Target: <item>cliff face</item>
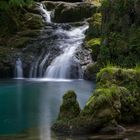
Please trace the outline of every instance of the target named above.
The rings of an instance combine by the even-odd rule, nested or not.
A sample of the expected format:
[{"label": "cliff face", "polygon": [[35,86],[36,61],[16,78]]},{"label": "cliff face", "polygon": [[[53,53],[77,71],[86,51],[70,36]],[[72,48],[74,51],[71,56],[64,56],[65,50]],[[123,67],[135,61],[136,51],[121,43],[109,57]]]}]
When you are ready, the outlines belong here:
[{"label": "cliff face", "polygon": [[31,61],[31,58],[28,57],[32,56],[32,52],[27,52],[27,50],[24,54],[23,52],[23,48],[30,42],[31,42],[40,34],[40,30],[43,26],[44,24],[42,20],[42,17],[38,14],[21,9],[18,9],[14,10],[9,10],[0,12],[0,56],[0,77],[6,78],[4,77],[9,77],[13,76],[14,67],[16,58],[20,56],[23,53],[23,56],[25,55],[28,60]]}]

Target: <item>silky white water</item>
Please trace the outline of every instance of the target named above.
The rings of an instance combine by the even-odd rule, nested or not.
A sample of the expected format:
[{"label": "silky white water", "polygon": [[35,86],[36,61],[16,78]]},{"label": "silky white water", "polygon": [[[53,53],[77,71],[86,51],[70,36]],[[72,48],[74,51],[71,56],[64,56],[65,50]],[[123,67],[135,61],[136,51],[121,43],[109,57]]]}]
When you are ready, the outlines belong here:
[{"label": "silky white water", "polygon": [[22,62],[20,58],[19,57],[16,61],[15,68],[15,77],[18,78],[23,78],[23,69]]},{"label": "silky white water", "polygon": [[51,23],[51,11],[47,11],[46,7],[41,3],[40,2],[39,9],[40,10],[42,17],[43,17],[45,22],[50,23]]},{"label": "silky white water", "polygon": [[56,31],[57,34],[63,34],[63,36],[67,38],[65,38],[59,41],[60,46],[58,47],[62,50],[62,54],[61,54],[54,59],[51,64],[47,69],[44,76],[48,78],[69,78],[72,76],[70,75],[72,70],[71,68],[76,58],[74,56],[75,52],[78,47],[80,47],[83,42],[83,40],[85,36],[84,34],[87,29],[88,29],[88,25],[85,25],[80,27],[74,28],[69,29],[71,30],[65,30],[61,28],[57,30]]}]

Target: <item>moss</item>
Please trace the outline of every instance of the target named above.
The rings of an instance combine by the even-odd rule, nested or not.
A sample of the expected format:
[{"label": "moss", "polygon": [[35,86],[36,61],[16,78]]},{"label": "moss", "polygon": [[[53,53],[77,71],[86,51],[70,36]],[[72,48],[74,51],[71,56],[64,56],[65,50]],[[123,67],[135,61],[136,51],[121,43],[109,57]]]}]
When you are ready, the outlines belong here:
[{"label": "moss", "polygon": [[27,27],[25,28],[34,29],[41,29],[39,28],[43,27],[43,23],[42,18],[40,15],[31,13],[26,13],[24,17],[25,19],[25,23],[23,24]]},{"label": "moss", "polygon": [[88,22],[89,22],[89,28],[87,32],[87,37],[86,37],[88,40],[93,38],[100,37],[101,33],[101,29],[102,17],[101,13],[97,13],[93,14],[93,15]]},{"label": "moss", "polygon": [[[69,119],[65,118],[60,119],[59,124],[55,123],[55,128],[63,128],[63,129],[68,131],[69,132],[82,131],[90,133],[90,132],[94,132],[102,130],[103,127],[110,126],[113,121],[116,129],[116,127],[118,122],[125,123],[133,123],[140,122],[140,107],[139,109],[140,103],[140,72],[139,70],[131,69],[124,69],[111,66],[108,65],[107,67],[102,69],[98,74],[97,78],[97,84],[96,89],[93,93],[93,94],[89,99],[86,105],[82,111],[76,116]],[[64,98],[66,99],[71,99],[75,100],[75,97],[73,93],[70,93],[70,95],[65,95]],[[64,109],[68,110],[68,107],[63,101]],[[68,103],[68,100],[65,102],[66,103]],[[71,110],[68,112],[72,112]]]},{"label": "moss", "polygon": [[99,7],[101,6],[101,1],[99,0],[85,0],[85,1],[90,3]]},{"label": "moss", "polygon": [[[130,123],[138,121],[140,121],[139,119],[140,117],[139,111],[140,99],[139,97],[140,93],[140,72],[138,68],[138,70],[132,69],[124,69],[111,67],[107,68],[109,67],[102,69],[98,74],[98,84],[97,86],[98,88],[103,87],[106,85],[107,88],[110,89],[110,86],[113,84],[118,86],[121,87],[120,97],[121,101],[121,106],[122,106],[120,110],[121,114],[120,122]],[[105,73],[107,75],[104,77]]]},{"label": "moss", "polygon": [[22,37],[18,38],[15,38],[10,40],[9,42],[11,42],[10,45],[11,47],[16,48],[22,48],[26,47],[27,43],[29,43],[29,40],[30,42],[32,38],[28,37]]},{"label": "moss", "polygon": [[93,63],[88,64],[86,70],[84,72],[84,78],[90,80],[96,80],[96,77],[97,71],[98,73],[101,67],[97,62]]},{"label": "moss", "polygon": [[120,91],[118,87],[116,86],[112,86],[109,88],[101,88],[101,87],[96,89],[93,95],[94,96],[91,96],[87,103],[85,108],[84,109],[82,113],[85,115],[85,112],[87,112],[91,115],[92,115],[96,116],[98,113],[98,111],[100,111],[104,109],[104,108],[108,108],[113,107],[116,100],[120,101],[119,100],[119,98],[120,94],[119,96]]},{"label": "moss", "polygon": [[94,61],[96,61],[100,51],[101,39],[99,38],[95,38],[90,40],[87,42],[87,48],[90,48],[92,51],[92,57]]},{"label": "moss", "polygon": [[[63,23],[70,22],[74,22],[83,21],[87,18],[91,17],[94,12],[96,11],[97,7],[92,5],[88,3],[76,3],[78,4],[66,3],[63,2],[59,4],[56,8],[54,14],[54,19],[52,19],[56,22]],[[68,17],[70,18],[67,18]]]},{"label": "moss", "polygon": [[70,90],[71,91],[67,91],[65,95],[64,93],[63,100],[63,102],[60,108],[60,112],[59,115],[58,120],[65,120],[72,119],[78,116],[80,112],[80,108],[78,103],[76,99],[77,98],[75,92]]}]

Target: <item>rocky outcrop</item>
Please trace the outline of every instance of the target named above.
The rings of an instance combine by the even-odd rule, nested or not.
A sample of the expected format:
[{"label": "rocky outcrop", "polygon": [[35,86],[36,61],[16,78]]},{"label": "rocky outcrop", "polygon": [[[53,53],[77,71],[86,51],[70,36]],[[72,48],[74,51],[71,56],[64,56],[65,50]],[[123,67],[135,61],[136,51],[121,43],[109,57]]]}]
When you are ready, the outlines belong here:
[{"label": "rocky outcrop", "polygon": [[[29,46],[29,44],[32,44],[37,38],[40,34],[40,32],[42,28],[44,25],[42,18],[39,14],[28,12],[30,11],[22,11],[22,9],[18,9],[20,10],[16,12],[19,13],[16,15],[12,10],[11,13],[8,13],[4,12],[0,14],[3,16],[0,16],[1,21],[7,23],[0,26],[1,31],[0,36],[0,78],[13,77],[14,77],[15,63],[17,58],[20,57],[23,62],[23,66],[25,73],[25,77],[28,76],[29,68],[31,61],[32,63],[33,56],[35,56],[34,52],[36,51],[37,54],[37,49],[34,45],[34,47],[32,47],[32,51],[30,51]],[[7,34],[4,33],[6,32]]]},{"label": "rocky outcrop", "polygon": [[[121,133],[125,131],[125,129],[117,124],[120,123],[124,124],[133,123],[139,123],[140,121],[140,113],[139,115],[140,110],[139,108],[140,102],[139,93],[140,95],[140,90],[139,86],[140,82],[140,72],[139,70],[131,69],[125,70],[127,69],[123,69],[112,67],[102,69],[98,74],[97,77],[97,85],[96,89],[93,94],[89,99],[86,105],[83,110],[78,114],[80,115],[65,120],[65,115],[61,116],[61,121],[57,120],[55,124],[53,126],[53,130],[59,132],[61,132],[60,125],[65,131],[64,132],[72,134],[84,134],[91,133],[93,134],[97,132],[102,133],[111,133],[109,134]],[[63,114],[65,114],[64,111]],[[63,106],[64,108],[64,103]]]}]

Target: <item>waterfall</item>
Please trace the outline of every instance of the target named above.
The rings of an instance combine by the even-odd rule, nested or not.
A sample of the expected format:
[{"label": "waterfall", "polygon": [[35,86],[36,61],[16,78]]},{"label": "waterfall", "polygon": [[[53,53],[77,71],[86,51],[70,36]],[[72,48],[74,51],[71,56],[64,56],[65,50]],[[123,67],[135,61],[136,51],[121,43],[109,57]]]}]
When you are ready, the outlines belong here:
[{"label": "waterfall", "polygon": [[30,78],[35,78],[37,77],[48,78],[68,79],[75,78],[73,79],[82,78],[83,73],[79,60],[76,57],[76,53],[78,49],[82,46],[83,41],[85,37],[85,32],[88,28],[88,24],[81,25],[74,27],[75,26],[68,23],[63,24],[65,23],[60,24],[54,23],[51,22],[51,12],[47,10],[43,4],[40,4],[39,7],[40,12],[44,20],[44,22],[49,23],[45,27],[43,31],[44,34],[42,34],[43,39],[40,41],[45,42],[45,47],[47,43],[47,49],[44,49],[43,53],[37,58],[36,57],[34,61],[32,64],[30,72]]},{"label": "waterfall", "polygon": [[15,74],[16,78],[23,78],[23,71],[22,62],[20,58],[19,57],[16,61],[15,68]]},{"label": "waterfall", "polygon": [[[71,73],[74,72],[72,69],[74,63],[77,63],[74,59],[75,52],[78,47],[80,47],[83,42],[84,37],[85,37],[84,33],[87,29],[88,27],[89,26],[85,25],[80,27],[69,29],[71,30],[67,31],[61,28],[55,31],[59,34],[63,34],[63,35],[65,38],[64,39],[59,41],[60,46],[59,46],[62,51],[62,54],[61,54],[55,58],[47,69],[44,76],[48,78],[71,78]],[[81,73],[79,73],[78,77],[80,78]],[[77,64],[77,68],[79,69],[79,64]]]},{"label": "waterfall", "polygon": [[50,23],[51,23],[51,11],[47,11],[47,10],[45,6],[46,5],[44,5],[41,3],[40,2],[39,9],[41,14],[45,22]]}]

